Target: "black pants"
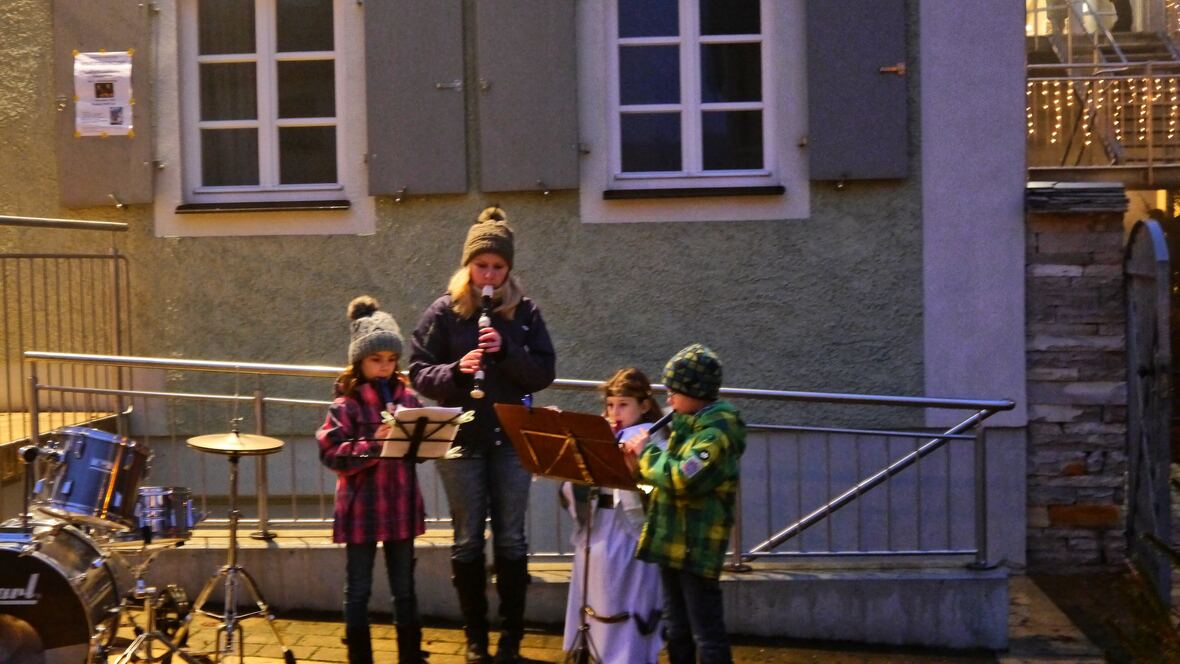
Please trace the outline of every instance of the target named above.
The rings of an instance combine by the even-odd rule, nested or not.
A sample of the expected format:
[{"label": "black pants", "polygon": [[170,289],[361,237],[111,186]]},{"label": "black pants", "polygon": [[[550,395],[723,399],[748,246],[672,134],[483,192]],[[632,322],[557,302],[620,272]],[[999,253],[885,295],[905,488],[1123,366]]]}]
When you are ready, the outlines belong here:
[{"label": "black pants", "polygon": [[[377,544],[373,542],[360,544],[346,544],[346,578],[344,610],[350,664],[367,664],[372,662],[368,609]],[[420,623],[413,579],[414,553],[414,539],[387,541],[382,544],[393,603],[395,622],[400,626],[416,626]]]},{"label": "black pants", "polygon": [[696,664],[698,653],[700,664],[731,664],[732,657],[724,620],[722,596],[718,580],[697,575],[693,573],[661,566],[660,570],[665,597],[665,624],[666,646],[671,664]]}]

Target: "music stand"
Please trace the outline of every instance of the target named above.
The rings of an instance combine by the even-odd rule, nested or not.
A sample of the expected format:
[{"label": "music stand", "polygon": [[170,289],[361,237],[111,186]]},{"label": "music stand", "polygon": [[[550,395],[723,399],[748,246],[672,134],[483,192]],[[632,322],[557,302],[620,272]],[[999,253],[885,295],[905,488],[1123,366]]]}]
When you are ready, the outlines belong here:
[{"label": "music stand", "polygon": [[[235,425],[230,433],[204,435],[187,439],[186,444],[199,451],[227,456],[229,461],[229,542],[227,563],[211,576],[198,595],[175,638],[176,643],[183,643],[194,614],[198,613],[221,620],[215,645],[218,656],[233,653],[235,633],[238,637],[239,661],[244,662],[244,632],[239,621],[259,614],[265,618],[282,650],[285,664],[295,664],[294,653],[288,648],[274,623],[275,617],[271,612],[253,578],[238,561],[237,529],[240,513],[237,507],[239,461],[242,456],[261,456],[277,452],[285,445],[281,440],[261,435],[239,433]],[[219,614],[202,608],[218,581],[224,581],[224,612]],[[239,576],[253,596],[258,610],[237,614],[237,602],[240,582]]]},{"label": "music stand", "polygon": [[[498,404],[494,406],[502,428],[512,443],[524,467],[532,473],[553,479],[591,485],[590,497],[592,506],[597,499],[599,487],[637,490],[636,484],[626,463],[624,454],[606,419],[599,415],[531,408],[512,404]],[[590,552],[594,511],[592,509],[586,525],[582,587],[582,606],[580,610],[578,631],[565,661],[580,664],[591,664],[601,661],[591,637],[587,616],[598,616],[589,603],[588,588],[590,565]]]},{"label": "music stand", "polygon": [[385,438],[380,457],[385,458],[400,458],[419,462],[444,456],[449,449],[457,433],[459,424],[472,419],[459,408],[429,407],[400,408],[394,412],[392,419],[385,420],[390,426],[390,437]]}]

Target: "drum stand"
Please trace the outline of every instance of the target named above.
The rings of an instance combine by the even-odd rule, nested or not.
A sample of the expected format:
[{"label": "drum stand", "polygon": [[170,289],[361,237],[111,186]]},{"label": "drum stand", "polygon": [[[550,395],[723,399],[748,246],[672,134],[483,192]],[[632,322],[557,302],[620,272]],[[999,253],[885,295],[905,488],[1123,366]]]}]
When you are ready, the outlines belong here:
[{"label": "drum stand", "polygon": [[[122,561],[130,568],[135,580],[135,588],[124,597],[117,610],[114,625],[108,628],[110,633],[101,649],[103,663],[107,654],[113,650],[113,644],[126,616],[127,625],[133,629],[137,636],[123,651],[116,660],[114,664],[123,664],[135,660],[148,661],[170,661],[170,654],[179,654],[186,662],[198,662],[181,650],[184,641],[171,642],[167,632],[162,630],[158,612],[163,606],[164,599],[169,596],[167,591],[180,591],[174,586],[170,586],[163,592],[156,588],[146,586],[144,579],[147,570],[161,551],[181,545],[177,543],[170,546],[158,548],[148,553],[147,557],[136,565],[131,565],[121,553],[121,549],[109,546],[103,547],[107,554]],[[139,606],[132,604],[133,599],[142,603],[145,628],[141,627],[129,613],[133,610],[139,610]],[[153,654],[152,641],[161,641],[167,650],[158,656]],[[182,609],[187,615],[187,600],[182,599],[183,605],[176,606],[179,620],[183,620]],[[127,552],[142,553],[148,550],[144,548]]]},{"label": "drum stand", "polygon": [[[156,587],[147,587],[142,584],[142,577],[137,582],[137,587],[133,594],[134,599],[143,600],[145,609],[145,621],[148,629],[137,636],[120,656],[115,660],[113,664],[124,664],[141,659],[150,662],[159,659],[170,659],[171,654],[179,655],[185,662],[192,664],[200,664],[199,661],[184,651],[159,630],[156,624],[156,610],[158,601],[159,591]],[[157,640],[165,646],[166,651],[158,658],[153,655],[152,643]],[[144,649],[143,658],[137,657],[137,653],[142,648]]]},{"label": "drum stand", "polygon": [[[240,661],[244,664],[243,631],[240,621],[253,616],[261,616],[265,618],[282,650],[285,664],[295,664],[294,653],[286,646],[274,622],[275,618],[268,607],[254,579],[238,562],[237,530],[240,513],[237,506],[238,467],[241,456],[267,454],[278,451],[283,445],[282,441],[262,436],[237,433],[236,429],[230,434],[217,434],[192,438],[187,441],[190,446],[202,451],[227,455],[229,462],[229,540],[227,564],[219,569],[205,584],[192,606],[192,610],[177,633],[177,641],[183,641],[191,622],[192,615],[198,613],[218,619],[222,624],[218,627],[214,653],[221,655],[231,654],[235,647],[235,638]],[[224,586],[224,611],[220,613],[203,610],[203,606],[218,583]],[[259,610],[239,614],[236,605],[243,582]]]}]

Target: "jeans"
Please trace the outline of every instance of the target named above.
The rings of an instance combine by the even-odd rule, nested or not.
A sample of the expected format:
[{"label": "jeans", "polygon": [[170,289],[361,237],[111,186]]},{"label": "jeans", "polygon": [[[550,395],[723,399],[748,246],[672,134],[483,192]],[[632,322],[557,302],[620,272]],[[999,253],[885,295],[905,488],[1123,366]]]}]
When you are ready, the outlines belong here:
[{"label": "jeans", "polygon": [[490,447],[485,455],[436,461],[436,469],[444,485],[453,522],[454,538],[452,549],[452,560],[464,563],[484,560],[485,521],[490,512],[495,558],[499,560],[514,560],[526,558],[528,548],[525,533],[525,511],[527,507],[531,476],[521,465],[512,446],[506,443]]},{"label": "jeans", "polygon": [[[346,577],[344,611],[350,664],[367,664],[372,662],[368,610],[377,542],[358,544],[346,544]],[[420,624],[413,578],[414,558],[414,539],[387,541],[382,544],[393,603],[395,624],[413,626]]]},{"label": "jeans", "polygon": [[700,664],[730,664],[732,660],[724,619],[722,596],[718,580],[671,568],[661,565],[660,569],[665,597],[665,631],[667,652],[670,664],[695,664],[699,653]]}]

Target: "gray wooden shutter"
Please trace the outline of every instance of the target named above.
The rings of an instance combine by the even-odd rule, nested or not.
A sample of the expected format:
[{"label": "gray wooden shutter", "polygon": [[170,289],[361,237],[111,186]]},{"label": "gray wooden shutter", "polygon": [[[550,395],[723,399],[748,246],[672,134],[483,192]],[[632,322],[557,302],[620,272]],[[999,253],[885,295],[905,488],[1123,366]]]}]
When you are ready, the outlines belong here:
[{"label": "gray wooden shutter", "polygon": [[[57,152],[59,189],[63,207],[77,207],[150,203],[153,199],[153,152],[151,20],[149,3],[138,0],[53,0],[54,48],[54,92],[58,111]],[[135,136],[75,137],[74,52],[104,51],[134,51],[132,62],[132,126]]]},{"label": "gray wooden shutter", "polygon": [[563,189],[578,187],[578,152],[574,0],[480,0],[476,3],[480,187],[485,191],[510,191]]},{"label": "gray wooden shutter", "polygon": [[466,132],[463,82],[464,74],[462,0],[379,0],[365,3],[365,19],[369,188],[372,195],[461,193],[466,191]]},{"label": "gray wooden shutter", "polygon": [[[908,135],[907,118],[906,31],[905,0],[809,0],[806,4],[807,34],[810,178],[814,180],[879,179],[902,178],[908,174],[907,159]],[[900,64],[900,73],[882,72],[882,68],[895,68]]]}]

